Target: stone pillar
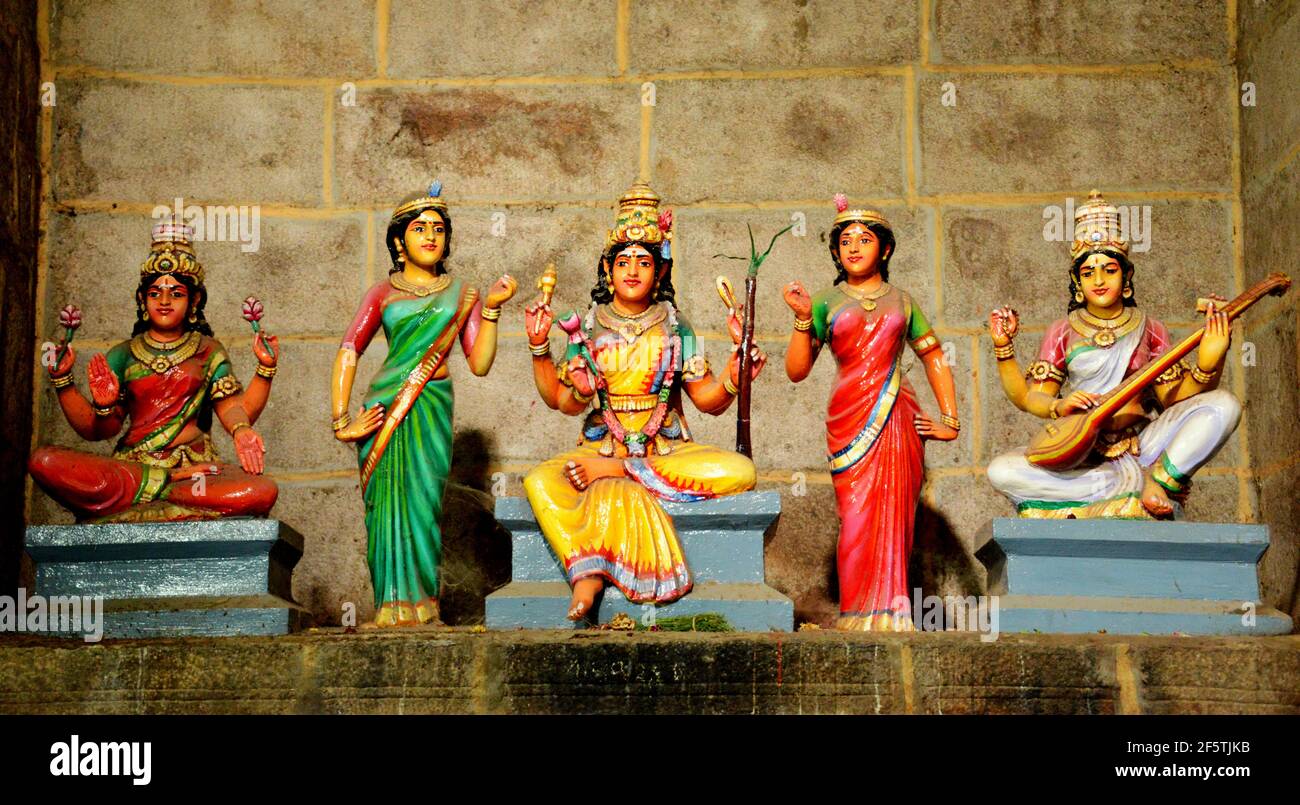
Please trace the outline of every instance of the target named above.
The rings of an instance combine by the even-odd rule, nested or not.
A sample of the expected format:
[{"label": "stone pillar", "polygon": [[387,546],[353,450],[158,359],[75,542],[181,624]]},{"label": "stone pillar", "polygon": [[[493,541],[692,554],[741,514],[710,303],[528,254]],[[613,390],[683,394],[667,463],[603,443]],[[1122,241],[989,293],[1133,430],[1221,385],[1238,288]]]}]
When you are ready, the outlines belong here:
[{"label": "stone pillar", "polygon": [[35,4],[21,0],[0,0],[0,103],[0,153],[6,156],[0,178],[0,298],[5,306],[0,317],[0,453],[4,458],[0,463],[0,594],[10,595],[18,585],[25,509],[25,470],[32,430],[32,406],[33,346],[36,298],[41,178],[38,129],[40,94],[40,53],[37,35],[37,12]]}]

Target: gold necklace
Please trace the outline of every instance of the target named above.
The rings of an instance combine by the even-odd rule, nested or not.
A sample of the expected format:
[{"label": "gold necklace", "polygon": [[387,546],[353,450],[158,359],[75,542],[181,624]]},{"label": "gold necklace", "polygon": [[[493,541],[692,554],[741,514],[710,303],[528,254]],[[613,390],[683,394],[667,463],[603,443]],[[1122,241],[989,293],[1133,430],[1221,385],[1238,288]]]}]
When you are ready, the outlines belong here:
[{"label": "gold necklace", "polygon": [[871,292],[867,292],[859,291],[851,286],[846,282],[839,285],[841,291],[850,297],[858,301],[862,308],[867,311],[874,311],[877,307],[876,300],[884,296],[892,290],[892,286],[882,281],[881,286],[878,290]]},{"label": "gold necklace", "polygon": [[451,276],[446,273],[439,275],[431,284],[423,285],[412,282],[404,277],[401,271],[389,275],[389,282],[396,289],[421,297],[428,296],[445,290],[451,283]]},{"label": "gold necklace", "polygon": [[1143,321],[1143,317],[1133,308],[1127,308],[1124,313],[1113,319],[1102,319],[1089,313],[1083,307],[1070,312],[1069,321],[1073,329],[1097,346],[1104,349],[1111,347],[1121,338],[1136,329]]},{"label": "gold necklace", "polygon": [[197,351],[201,341],[201,334],[197,331],[190,331],[184,338],[178,339],[174,346],[165,348],[162,354],[151,350],[150,339],[143,334],[131,340],[130,347],[133,357],[157,374],[163,374],[192,357]]},{"label": "gold necklace", "polygon": [[597,306],[596,315],[598,322],[607,329],[616,332],[626,341],[631,342],[651,328],[656,326],[666,318],[667,312],[663,306],[658,304],[652,305],[637,315],[626,316],[617,312],[611,304]]}]

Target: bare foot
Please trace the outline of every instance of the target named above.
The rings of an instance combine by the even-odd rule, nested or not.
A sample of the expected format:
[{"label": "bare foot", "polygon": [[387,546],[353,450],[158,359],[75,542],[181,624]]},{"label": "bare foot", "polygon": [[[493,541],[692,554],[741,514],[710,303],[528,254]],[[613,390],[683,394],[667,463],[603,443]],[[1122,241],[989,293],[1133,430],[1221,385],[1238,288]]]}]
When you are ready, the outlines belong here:
[{"label": "bare foot", "polygon": [[1152,478],[1148,477],[1143,490],[1141,500],[1142,504],[1154,517],[1161,518],[1172,516],[1174,509],[1173,505],[1165,489]]},{"label": "bare foot", "polygon": [[564,472],[566,477],[574,488],[579,491],[584,491],[589,484],[589,480],[585,468],[581,465],[573,461],[570,461],[565,464]]},{"label": "bare foot", "polygon": [[570,621],[580,621],[588,615],[593,605],[595,597],[603,587],[603,580],[599,577],[586,577],[574,583],[570,607],[566,616]]}]

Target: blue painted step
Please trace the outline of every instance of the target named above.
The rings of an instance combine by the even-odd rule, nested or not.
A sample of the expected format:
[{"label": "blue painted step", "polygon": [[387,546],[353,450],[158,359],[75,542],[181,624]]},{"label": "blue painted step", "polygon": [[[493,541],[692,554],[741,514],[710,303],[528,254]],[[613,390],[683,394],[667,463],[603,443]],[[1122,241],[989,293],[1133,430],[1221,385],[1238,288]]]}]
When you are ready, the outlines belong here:
[{"label": "blue painted step", "polygon": [[1097,632],[1132,634],[1281,634],[1291,631],[1291,618],[1261,602],[1256,564],[1270,542],[1267,526],[1135,520],[1045,520],[1001,518],[993,520],[992,539],[976,553],[988,570],[988,592],[1000,597],[1002,631]]},{"label": "blue painted step", "polygon": [[[793,627],[793,603],[764,583],[763,535],[780,514],[780,495],[775,492],[753,492],[694,503],[660,502],[672,518],[695,586],[691,592],[677,601],[654,608],[628,602],[616,588],[608,586],[591,621],[606,622],[621,611],[637,619],[715,612],[724,615],[735,629],[743,631],[790,631]],[[525,498],[497,498],[495,516],[512,534],[512,583],[488,596],[486,603],[486,620],[488,628],[576,628],[564,618],[571,594],[560,560],[552,553]]]}]

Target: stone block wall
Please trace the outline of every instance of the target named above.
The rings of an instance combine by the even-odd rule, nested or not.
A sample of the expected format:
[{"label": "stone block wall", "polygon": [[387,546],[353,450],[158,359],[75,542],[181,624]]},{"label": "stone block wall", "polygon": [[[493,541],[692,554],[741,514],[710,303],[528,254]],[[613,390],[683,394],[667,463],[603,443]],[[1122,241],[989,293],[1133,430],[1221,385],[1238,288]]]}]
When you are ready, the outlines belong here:
[{"label": "stone block wall", "polygon": [[[209,278],[209,316],[245,378],[253,365],[238,302],[258,294],[286,359],[262,424],[281,497],[275,513],[306,535],[306,552],[295,578],[295,595],[327,621],[351,601],[370,613],[364,530],[353,454],[328,432],[328,376],[334,351],[364,289],[387,271],[382,229],[397,198],[441,177],[455,222],[451,270],[484,287],[504,271],[521,280],[521,294],[504,315],[499,359],[488,379],[473,378],[457,358],[457,484],[518,495],[524,471],[574,440],[577,422],[541,405],[531,386],[521,311],[548,260],[560,267],[559,307],[583,304],[617,196],[637,177],[646,178],[678,213],[675,278],[679,301],[718,363],[729,348],[713,278],[741,266],[711,256],[744,251],[746,222],[765,234],[802,219],[806,232],[780,241],[762,272],[757,329],[771,366],[755,385],[755,454],[763,487],[782,490],[785,513],[767,548],[768,582],[795,598],[798,619],[828,621],[834,611],[835,502],[824,460],[823,416],[834,366],[824,357],[808,381],[792,387],[781,370],[791,319],[778,288],[794,277],[816,290],[834,279],[826,244],[835,191],[884,208],[899,238],[891,279],[919,300],[954,362],[963,428],[957,443],[931,445],[914,569],[928,590],[952,592],[981,584],[972,556],[981,527],[1012,510],[987,484],[982,469],[997,452],[1025,443],[1038,423],[1001,397],[983,324],[989,308],[1010,303],[1024,314],[1023,361],[1049,322],[1066,311],[1067,244],[1044,239],[1044,210],[1099,186],[1113,202],[1152,206],[1151,250],[1136,255],[1139,302],[1180,333],[1194,328],[1196,295],[1237,292],[1264,267],[1248,256],[1266,253],[1279,266],[1297,245],[1285,211],[1294,209],[1294,86],[1279,87],[1253,110],[1239,108],[1238,71],[1281,82],[1298,37],[1293,2],[1124,0],[1101,7],[1087,2],[908,0],[845,4],[821,0],[568,0],[420,3],[404,0],[174,2],[161,29],[155,3],[44,1],[42,38],[58,90],[46,155],[50,176],[38,332],[50,337],[59,306],[73,300],[85,309],[81,361],[128,335],[138,264],[147,251],[151,209],[159,204],[259,205],[262,229],[257,253],[223,241],[198,244]],[[1289,609],[1295,578],[1295,376],[1234,369],[1233,389],[1275,382],[1291,402],[1269,415],[1256,391],[1241,431],[1198,480],[1189,515],[1196,520],[1266,520],[1278,527],[1269,601]],[[43,380],[33,406],[39,442],[77,444]],[[1268,324],[1291,341],[1253,334],[1261,359],[1295,362],[1295,306]],[[734,419],[690,416],[700,440],[731,445]],[[29,519],[46,523],[67,517],[38,492],[30,493]],[[382,342],[361,362],[360,390],[378,365]],[[910,373],[927,411],[936,407],[916,365]]]}]

